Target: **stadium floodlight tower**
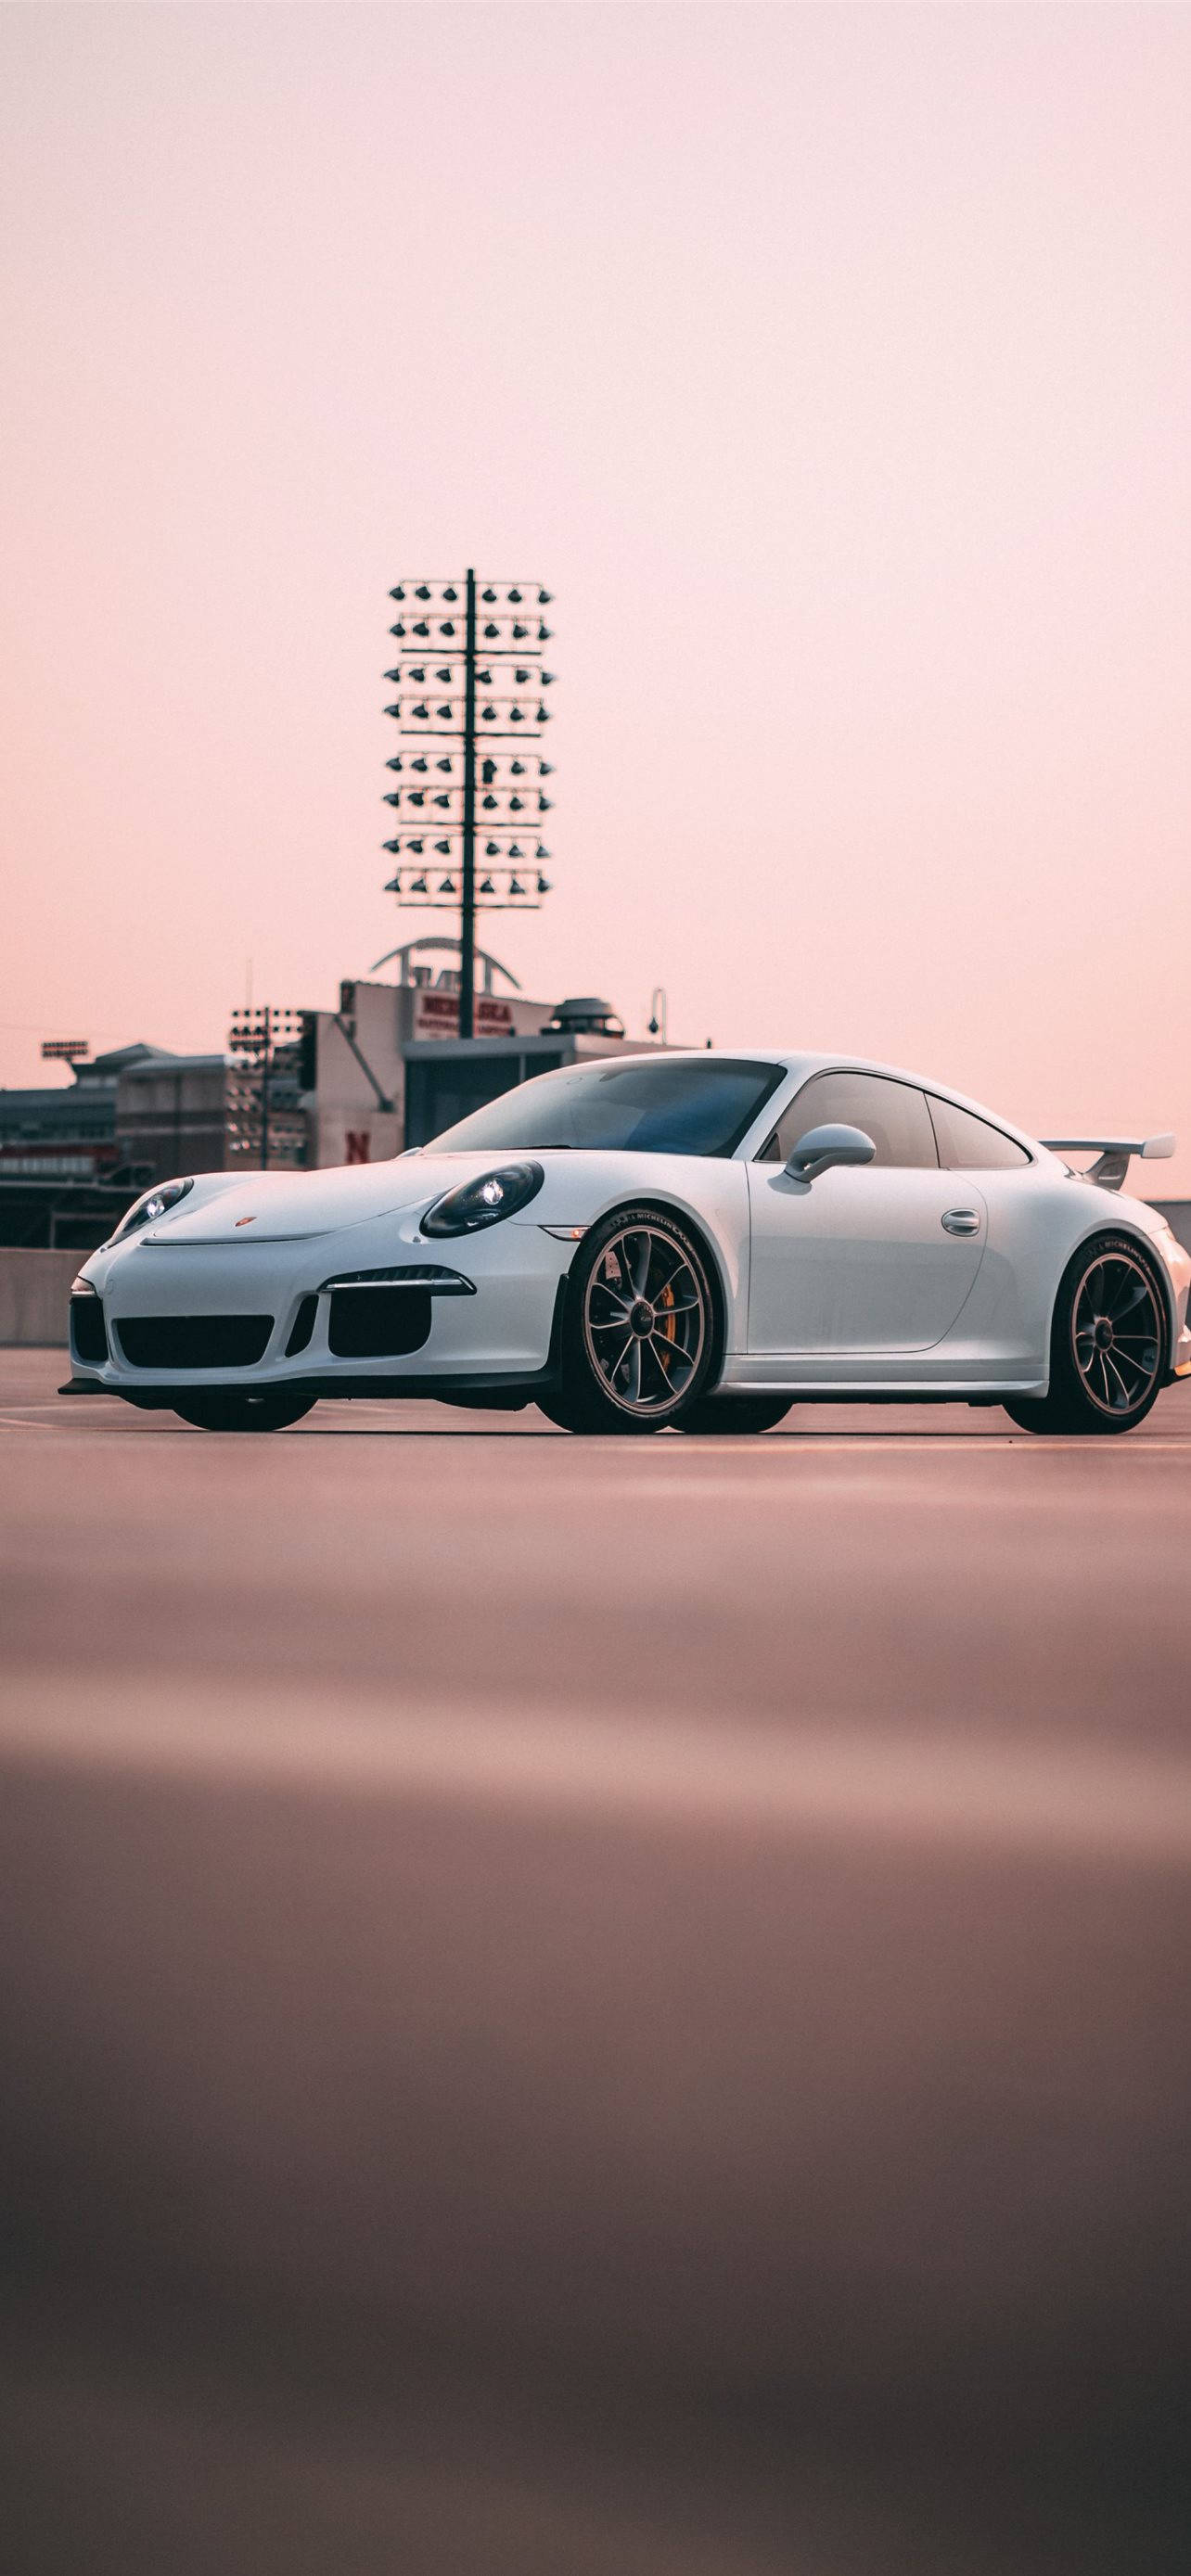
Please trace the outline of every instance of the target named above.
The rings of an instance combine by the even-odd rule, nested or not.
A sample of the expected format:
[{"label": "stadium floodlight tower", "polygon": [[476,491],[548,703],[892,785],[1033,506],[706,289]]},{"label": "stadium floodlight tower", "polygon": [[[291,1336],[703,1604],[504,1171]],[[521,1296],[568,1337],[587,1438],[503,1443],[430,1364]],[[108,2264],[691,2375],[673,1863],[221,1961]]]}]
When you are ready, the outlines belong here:
[{"label": "stadium floodlight tower", "polygon": [[231,1060],[227,1080],[227,1142],[231,1169],[241,1169],[254,1162],[260,1169],[301,1167],[306,1154],[306,1122],[300,1104],[302,1090],[314,1087],[309,1052],[312,1042],[313,1014],[267,1006],[237,1008],[232,1014],[228,1043]]},{"label": "stadium floodlight tower", "polygon": [[461,921],[459,1035],[473,1037],[476,910],[537,909],[551,886],[540,870],[550,854],[540,838],[541,818],[551,805],[542,784],[553,766],[525,746],[538,743],[551,714],[544,697],[555,676],[541,667],[550,631],[541,618],[552,595],[536,581],[481,581],[470,568],[462,580],[398,582],[389,593],[400,613],[390,631],[400,646],[399,664],[385,675],[400,693],[385,712],[397,722],[403,748],[386,763],[398,780],[384,800],[395,810],[402,828],[383,847],[399,864],[386,888],[403,906],[458,909]]}]

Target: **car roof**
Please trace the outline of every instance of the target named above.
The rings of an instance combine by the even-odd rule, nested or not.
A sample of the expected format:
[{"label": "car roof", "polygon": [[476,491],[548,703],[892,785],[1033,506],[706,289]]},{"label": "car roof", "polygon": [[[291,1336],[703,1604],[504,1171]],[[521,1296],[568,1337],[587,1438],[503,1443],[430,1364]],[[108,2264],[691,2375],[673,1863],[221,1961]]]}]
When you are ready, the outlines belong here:
[{"label": "car roof", "polygon": [[[978,1117],[1019,1142],[1035,1156],[1045,1152],[1035,1137],[1003,1114],[935,1077],[867,1057],[849,1049],[788,1051],[745,1046],[696,1049],[665,1049],[668,1061],[708,1062],[720,1058],[774,1066],[803,1080],[822,1071],[854,1071],[897,1080],[926,1091]],[[650,1050],[637,1056],[639,1062],[658,1062],[663,1050]],[[630,1046],[615,1060],[621,1062],[636,1052]]]}]

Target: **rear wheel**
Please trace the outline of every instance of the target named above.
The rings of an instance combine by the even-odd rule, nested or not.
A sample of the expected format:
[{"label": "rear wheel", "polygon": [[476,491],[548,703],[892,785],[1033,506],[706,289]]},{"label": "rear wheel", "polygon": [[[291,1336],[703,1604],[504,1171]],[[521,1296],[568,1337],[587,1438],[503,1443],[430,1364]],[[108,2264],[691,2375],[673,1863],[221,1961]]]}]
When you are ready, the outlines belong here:
[{"label": "rear wheel", "polygon": [[304,1417],[313,1408],[316,1398],[304,1392],[266,1389],[258,1391],[219,1389],[195,1392],[172,1406],[181,1419],[194,1427],[220,1432],[269,1431],[285,1428]]},{"label": "rear wheel", "polygon": [[1004,1408],[1018,1427],[1034,1432],[1076,1434],[1116,1433],[1132,1429],[1146,1417],[1161,1388],[1167,1339],[1166,1304],[1156,1271],[1133,1238],[1110,1235],[1080,1248],[1064,1275],[1057,1297],[1052,1335],[1050,1391],[1045,1399],[1008,1399]]},{"label": "rear wheel", "polygon": [[714,1397],[701,1399],[683,1411],[678,1426],[682,1431],[696,1434],[762,1433],[776,1426],[792,1409],[793,1399],[786,1397]]},{"label": "rear wheel", "polygon": [[541,1408],[564,1427],[584,1431],[651,1433],[678,1419],[698,1398],[714,1362],[715,1312],[707,1258],[693,1233],[668,1211],[640,1205],[609,1216],[584,1240],[569,1281],[563,1336],[561,1389]]}]

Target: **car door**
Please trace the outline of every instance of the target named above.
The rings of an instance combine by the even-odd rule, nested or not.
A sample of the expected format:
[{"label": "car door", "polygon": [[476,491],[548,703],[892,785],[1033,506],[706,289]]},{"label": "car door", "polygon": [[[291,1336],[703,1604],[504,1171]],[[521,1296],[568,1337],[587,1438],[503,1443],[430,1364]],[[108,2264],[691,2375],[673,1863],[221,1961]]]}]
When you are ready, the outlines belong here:
[{"label": "car door", "polygon": [[[784,1113],[760,1158],[748,1167],[752,1235],[748,1351],[757,1357],[790,1358],[837,1354],[877,1361],[931,1349],[948,1335],[975,1281],[987,1239],[986,1201],[970,1173],[941,1170],[926,1096],[916,1086],[884,1076],[843,1069],[811,1077]],[[786,1177],[784,1162],[802,1133],[833,1121],[861,1128],[877,1148],[872,1165],[828,1170],[810,1184]]]}]

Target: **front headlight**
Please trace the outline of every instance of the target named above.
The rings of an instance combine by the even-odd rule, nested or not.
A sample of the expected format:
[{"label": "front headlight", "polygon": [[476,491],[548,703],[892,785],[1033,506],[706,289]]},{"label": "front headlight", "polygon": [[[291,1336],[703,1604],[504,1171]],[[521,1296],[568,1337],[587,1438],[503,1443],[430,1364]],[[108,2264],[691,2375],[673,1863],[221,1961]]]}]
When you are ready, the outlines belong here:
[{"label": "front headlight", "polygon": [[543,1167],[535,1162],[518,1162],[492,1171],[462,1185],[443,1196],[428,1209],[421,1219],[421,1232],[428,1236],[452,1236],[480,1230],[520,1211],[536,1196],[544,1181]]},{"label": "front headlight", "polygon": [[119,1243],[134,1231],[157,1221],[171,1210],[194,1186],[193,1178],[186,1178],[161,1185],[143,1194],[126,1213],[109,1241],[113,1244]]}]

